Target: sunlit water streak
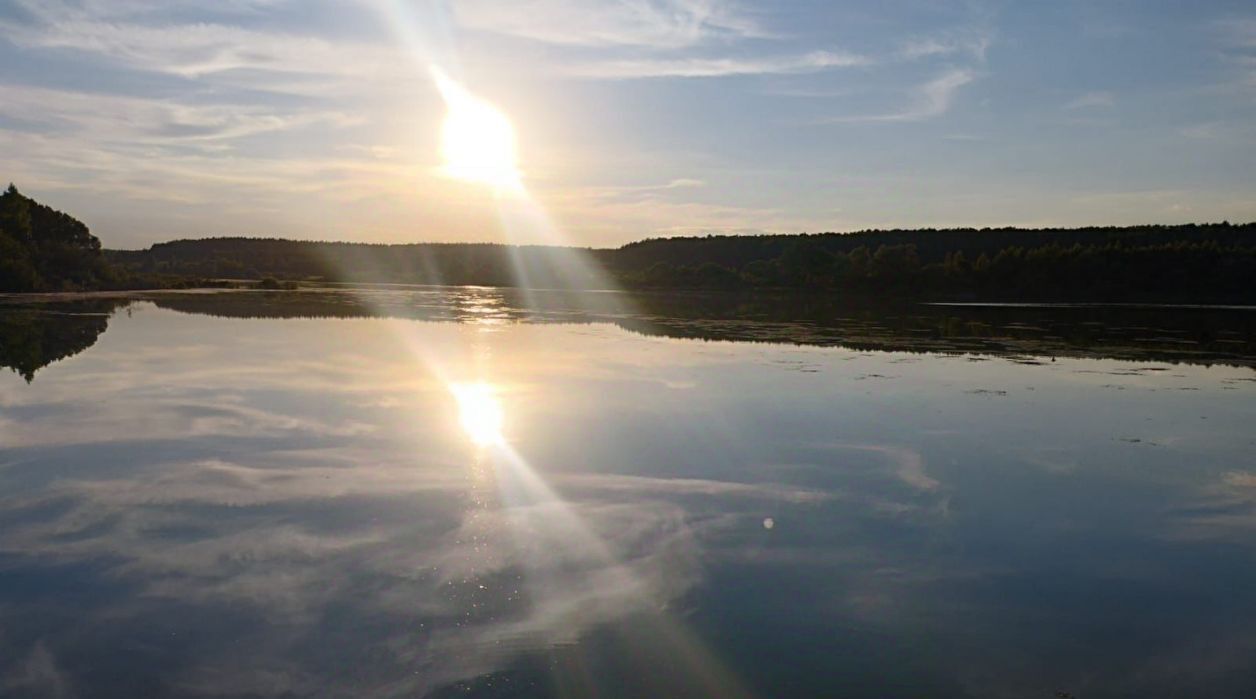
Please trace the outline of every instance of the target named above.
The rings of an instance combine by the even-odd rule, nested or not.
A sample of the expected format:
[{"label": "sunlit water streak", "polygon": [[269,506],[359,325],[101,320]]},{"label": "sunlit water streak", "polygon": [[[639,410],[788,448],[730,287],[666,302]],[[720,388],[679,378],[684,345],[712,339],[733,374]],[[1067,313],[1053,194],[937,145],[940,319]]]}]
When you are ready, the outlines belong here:
[{"label": "sunlit water streak", "polygon": [[[752,696],[733,671],[708,650],[699,639],[663,609],[667,601],[634,572],[630,562],[621,561],[519,453],[502,439],[485,440],[479,423],[467,431],[479,449],[476,464],[489,464],[516,546],[523,550],[559,551],[560,565],[535,566],[526,561],[523,582],[536,612],[525,624],[498,626],[498,640],[507,642],[536,637],[548,643],[576,643],[582,630],[631,616],[639,638],[648,640],[652,647],[639,649],[643,656],[659,654],[681,664],[686,670],[689,695],[737,699]],[[589,673],[577,673],[578,677],[555,677],[555,687],[575,686],[580,689],[572,696],[598,696],[599,679]],[[477,408],[476,413],[493,412]]]}]

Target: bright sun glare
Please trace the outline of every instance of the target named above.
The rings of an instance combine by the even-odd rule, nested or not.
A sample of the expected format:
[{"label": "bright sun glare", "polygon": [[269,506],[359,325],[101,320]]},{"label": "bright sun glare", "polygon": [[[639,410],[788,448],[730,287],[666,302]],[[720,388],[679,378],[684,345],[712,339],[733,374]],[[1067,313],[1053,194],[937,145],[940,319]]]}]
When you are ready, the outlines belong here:
[{"label": "bright sun glare", "polygon": [[461,426],[472,441],[480,447],[502,442],[503,413],[493,387],[485,383],[464,383],[451,386],[459,408]]},{"label": "bright sun glare", "polygon": [[432,67],[432,74],[448,109],[441,130],[441,154],[444,160],[443,173],[453,178],[490,185],[500,190],[518,189],[521,185],[518,171],[515,132],[509,119],[493,105],[473,95],[438,68]]}]

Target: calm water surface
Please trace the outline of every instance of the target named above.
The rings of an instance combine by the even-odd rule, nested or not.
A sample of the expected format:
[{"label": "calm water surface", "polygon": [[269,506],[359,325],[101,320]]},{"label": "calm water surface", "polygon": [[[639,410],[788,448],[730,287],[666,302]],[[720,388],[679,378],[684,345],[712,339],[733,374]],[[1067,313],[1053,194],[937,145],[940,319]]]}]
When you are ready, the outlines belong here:
[{"label": "calm water surface", "polygon": [[547,305],[490,289],[173,296],[0,305],[0,407],[0,695],[18,697],[666,697],[1256,697],[1256,391],[1250,311],[1140,311],[1138,319],[1099,309],[802,312],[784,321],[745,301],[698,313],[709,300],[680,301],[667,313],[655,302],[594,295]]}]

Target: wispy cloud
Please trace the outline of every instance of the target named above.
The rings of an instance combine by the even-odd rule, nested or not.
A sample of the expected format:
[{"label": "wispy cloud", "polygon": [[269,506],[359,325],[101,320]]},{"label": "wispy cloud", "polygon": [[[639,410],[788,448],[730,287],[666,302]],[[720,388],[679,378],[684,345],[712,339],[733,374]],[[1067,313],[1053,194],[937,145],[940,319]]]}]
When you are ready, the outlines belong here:
[{"label": "wispy cloud", "polygon": [[[567,188],[562,191],[542,192],[540,196],[560,220],[570,223],[570,227],[584,238],[600,244],[609,244],[615,239],[617,227],[623,226],[635,231],[638,236],[688,235],[719,232],[728,234],[778,232],[815,229],[822,223],[797,211],[787,211],[779,208],[694,201],[685,196],[697,188],[690,186],[652,186],[648,187],[599,187]],[[599,212],[601,216],[592,216],[589,212]]]},{"label": "wispy cloud", "polygon": [[1219,24],[1219,28],[1230,46],[1237,48],[1243,48],[1256,50],[1256,18],[1230,19]]},{"label": "wispy cloud", "polygon": [[610,197],[635,194],[648,195],[652,193],[661,193],[673,190],[695,189],[705,187],[707,183],[702,179],[683,177],[660,183],[614,186],[599,188],[602,196]]},{"label": "wispy cloud", "polygon": [[316,36],[260,31],[239,26],[199,22],[151,25],[109,15],[93,15],[81,10],[69,11],[56,4],[34,8],[30,14],[38,21],[34,26],[0,19],[0,29],[8,40],[23,48],[68,51],[99,56],[110,62],[141,71],[172,75],[187,79],[270,92],[325,96],[367,84],[392,83],[417,74],[393,47],[365,44]]},{"label": "wispy cloud", "polygon": [[68,699],[77,696],[69,679],[62,669],[45,642],[41,640],[35,644],[33,648],[23,661],[14,664],[6,674],[0,677],[0,689],[22,695],[28,692],[32,695],[44,696],[53,699]]},{"label": "wispy cloud", "polygon": [[1184,127],[1180,131],[1181,135],[1186,138],[1198,140],[1224,140],[1236,144],[1251,144],[1256,143],[1256,125],[1247,120],[1235,119],[1231,120],[1220,120],[1206,121]]},{"label": "wispy cloud", "polygon": [[1224,54],[1239,73],[1237,79],[1231,83],[1230,88],[1247,95],[1256,95],[1256,18],[1241,18],[1218,23],[1217,28]]},{"label": "wispy cloud", "polygon": [[894,466],[894,473],[899,480],[915,489],[923,491],[937,491],[941,485],[939,481],[926,473],[924,459],[920,452],[911,448],[891,445],[838,443],[831,445],[833,449],[862,451],[881,455]]},{"label": "wispy cloud", "polygon": [[594,491],[668,494],[673,496],[696,495],[715,497],[737,497],[774,500],[796,503],[820,502],[834,497],[831,493],[781,484],[745,483],[704,479],[662,478],[609,474],[579,474],[565,477],[563,481],[564,486],[570,485]]},{"label": "wispy cloud", "polygon": [[160,100],[9,85],[0,85],[0,115],[21,119],[31,119],[41,114],[53,116],[53,123],[44,125],[42,130],[68,132],[92,139],[95,143],[125,142],[130,147],[149,147],[157,145],[193,145],[210,150],[220,147],[214,144],[258,134],[320,123],[347,125],[355,121],[350,115],[335,111],[286,110],[264,105],[218,104],[200,105]]},{"label": "wispy cloud", "polygon": [[593,63],[575,66],[569,71],[573,75],[589,78],[626,79],[672,77],[689,78],[703,78],[746,75],[805,73],[831,69],[866,65],[871,62],[868,58],[852,53],[829,51],[817,51],[799,55],[740,58],[697,58],[624,60]]},{"label": "wispy cloud", "polygon": [[945,114],[951,108],[956,92],[976,79],[977,75],[972,69],[955,68],[948,70],[934,79],[920,85],[913,90],[909,104],[901,110],[884,113],[836,117],[824,120],[827,123],[888,122],[904,122],[921,121]]},{"label": "wispy cloud", "polygon": [[1204,122],[1183,128],[1180,133],[1186,138],[1193,139],[1207,140],[1217,138],[1222,131],[1223,125],[1218,122]]},{"label": "wispy cloud", "polygon": [[1112,93],[1105,91],[1094,91],[1085,93],[1066,103],[1063,108],[1066,110],[1079,110],[1099,108],[1109,108],[1115,106],[1115,98]]},{"label": "wispy cloud", "polygon": [[663,187],[667,189],[687,188],[702,187],[706,184],[703,180],[691,178],[678,178],[670,181]]},{"label": "wispy cloud", "polygon": [[731,3],[720,0],[621,0],[617,2],[599,2],[595,0],[517,0],[511,3],[492,0],[464,0],[455,5],[456,18],[462,27],[559,45],[603,47],[607,45],[672,49],[694,46],[711,40],[766,37],[770,35],[759,23]]},{"label": "wispy cloud", "polygon": [[960,55],[967,55],[981,62],[986,61],[986,54],[993,40],[992,34],[984,30],[971,29],[962,31],[953,31],[933,36],[912,38],[902,43],[897,51],[897,57],[904,60],[919,60],[917,59]]}]

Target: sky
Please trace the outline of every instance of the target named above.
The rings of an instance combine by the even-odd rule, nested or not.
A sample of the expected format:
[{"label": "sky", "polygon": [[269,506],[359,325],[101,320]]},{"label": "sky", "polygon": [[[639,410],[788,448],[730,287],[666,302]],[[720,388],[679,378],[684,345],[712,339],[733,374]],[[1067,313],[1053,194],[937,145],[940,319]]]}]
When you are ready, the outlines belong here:
[{"label": "sky", "polygon": [[[647,237],[720,233],[847,231],[878,227],[1103,225],[1256,220],[1256,6],[1246,1],[736,0],[0,0],[0,174],[24,193],[82,219],[108,248],[138,248],[169,239],[237,235],[376,242],[469,241],[555,242],[604,248]],[[522,186],[551,231],[533,241],[506,224],[495,188],[450,177],[440,152],[446,106],[432,68],[506,115],[515,131]]]}]

